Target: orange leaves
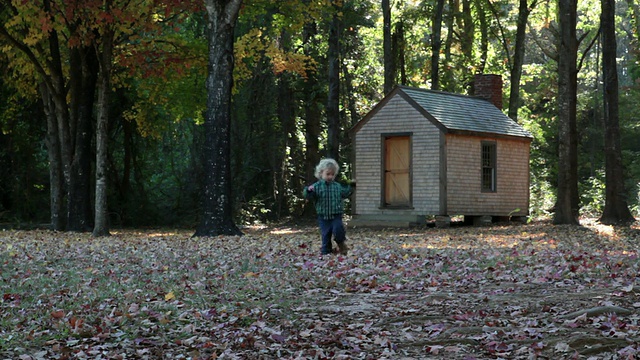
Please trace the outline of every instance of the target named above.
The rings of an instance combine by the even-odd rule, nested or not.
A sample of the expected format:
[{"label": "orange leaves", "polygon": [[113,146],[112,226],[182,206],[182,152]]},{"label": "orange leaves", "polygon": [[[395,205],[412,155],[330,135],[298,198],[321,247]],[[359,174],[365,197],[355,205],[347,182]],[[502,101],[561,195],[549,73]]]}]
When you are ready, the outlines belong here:
[{"label": "orange leaves", "polygon": [[65,313],[63,311],[59,310],[55,311],[54,311],[50,314],[52,318],[56,319],[60,319],[64,317]]}]

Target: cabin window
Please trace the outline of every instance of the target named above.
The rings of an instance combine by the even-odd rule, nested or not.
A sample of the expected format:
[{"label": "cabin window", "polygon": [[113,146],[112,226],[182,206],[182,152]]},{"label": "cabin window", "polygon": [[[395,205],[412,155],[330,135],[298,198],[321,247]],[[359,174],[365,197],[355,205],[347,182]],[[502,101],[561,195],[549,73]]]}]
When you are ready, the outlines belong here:
[{"label": "cabin window", "polygon": [[482,167],[481,190],[484,192],[496,192],[496,142],[482,142]]}]

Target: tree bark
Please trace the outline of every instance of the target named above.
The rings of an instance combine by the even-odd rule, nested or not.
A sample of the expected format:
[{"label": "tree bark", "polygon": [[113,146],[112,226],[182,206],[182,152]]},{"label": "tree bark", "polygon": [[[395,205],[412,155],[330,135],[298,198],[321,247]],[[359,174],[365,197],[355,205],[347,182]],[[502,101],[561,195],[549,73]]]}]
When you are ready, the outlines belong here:
[{"label": "tree bark", "polygon": [[93,47],[70,48],[72,65],[69,73],[71,86],[69,129],[72,141],[70,146],[73,150],[70,167],[69,184],[67,195],[68,213],[68,219],[67,230],[72,231],[84,232],[91,231],[93,224],[91,202],[91,169],[92,161],[91,157],[94,128],[92,128],[94,99],[99,69],[97,55]]},{"label": "tree bark", "polygon": [[617,42],[615,32],[615,0],[601,0],[602,11],[601,16],[603,73],[604,103],[604,121],[605,133],[604,142],[605,164],[605,206],[599,222],[607,225],[622,224],[628,224],[634,222],[635,220],[629,209],[624,188],[624,175],[620,139],[619,116],[619,97],[616,57]]},{"label": "tree bark", "polygon": [[341,22],[340,18],[341,6],[337,1],[334,5],[332,19],[329,26],[328,53],[328,96],[326,113],[327,115],[327,141],[327,156],[339,162],[339,151],[340,113],[339,109],[340,85],[340,36]]},{"label": "tree bark", "polygon": [[[109,102],[111,89],[110,82],[113,52],[113,47],[114,33],[112,29],[108,29],[101,35],[101,51],[99,54],[99,62],[100,68],[98,88],[97,116],[96,135],[96,166],[95,205],[94,226],[92,234],[95,237],[110,236],[108,216],[108,195],[107,172],[108,142],[109,110]],[[111,1],[107,1],[107,7],[110,7]]]},{"label": "tree bark", "polygon": [[205,129],[204,154],[204,167],[205,175],[203,205],[203,210],[201,222],[194,235],[195,236],[242,235],[240,231],[233,221],[232,214],[230,150],[230,125],[231,95],[233,80],[232,76],[234,64],[233,53],[234,31],[242,0],[204,0],[207,12],[207,35],[209,47],[208,58],[208,74],[206,82],[208,95],[207,100],[207,108],[204,124]]},{"label": "tree bark", "polygon": [[480,63],[476,72],[476,73],[483,74],[485,70],[488,57],[489,35],[488,36],[489,31],[485,9],[482,0],[475,0],[474,2],[477,11],[480,27]]},{"label": "tree bark", "polygon": [[405,54],[406,48],[404,29],[404,22],[405,21],[401,20],[396,23],[395,28],[394,34],[392,40],[392,51],[394,62],[393,61],[394,74],[400,71],[400,79],[399,83],[406,86],[408,82],[406,74]]},{"label": "tree bark", "polygon": [[[459,14],[462,26],[462,34],[460,35],[461,51],[464,57],[464,64],[467,68],[471,68],[474,64],[473,53],[473,46],[475,39],[475,29],[474,20],[472,17],[471,4],[471,0],[462,0],[462,5],[463,9],[461,14]],[[471,73],[469,79],[464,80],[468,82],[473,79],[473,73]]]},{"label": "tree bark", "polygon": [[[321,128],[321,114],[318,106],[319,102],[318,95],[320,91],[320,86],[318,82],[318,73],[314,70],[306,70],[307,80],[304,85],[305,88],[306,100],[304,104],[305,122],[305,181],[309,184],[313,183],[315,178],[314,173],[315,167],[319,160],[319,139]],[[317,58],[317,47],[314,41],[317,32],[315,23],[307,23],[304,28],[303,40],[304,46],[304,53],[311,58]]]},{"label": "tree bark", "polygon": [[395,67],[392,46],[391,21],[391,9],[389,0],[382,0],[381,4],[383,16],[383,53],[384,81],[383,90],[384,94],[389,93],[393,88],[395,84]]},{"label": "tree bark", "polygon": [[558,68],[558,162],[557,202],[553,222],[557,224],[579,224],[579,211],[577,179],[577,132],[576,115],[577,93],[577,41],[576,34],[577,0],[559,0],[559,18],[560,30]]},{"label": "tree bark", "polygon": [[[440,88],[446,91],[454,91],[455,86],[453,77],[453,73],[449,66],[452,62],[452,51],[454,36],[453,37],[454,31],[447,31],[447,35],[444,44],[444,51],[443,76],[444,88],[441,84]],[[456,0],[449,0],[449,13],[445,21],[445,25],[447,29],[454,29],[454,24],[456,16],[455,14],[459,11],[459,2]]]},{"label": "tree bark", "polygon": [[431,47],[432,45],[431,66],[431,89],[435,90],[439,90],[440,85],[439,62],[442,45],[441,32],[445,0],[437,0],[436,7],[432,24]]},{"label": "tree bark", "polygon": [[55,111],[49,90],[45,84],[41,83],[39,86],[39,91],[43,104],[43,108],[47,121],[47,135],[46,142],[49,161],[50,200],[50,230],[63,231],[66,226],[65,218],[63,210],[64,192],[64,178],[62,170],[62,160],[61,156],[57,120],[55,116]]},{"label": "tree bark", "polygon": [[536,0],[532,2],[531,6],[527,5],[528,0],[520,0],[516,33],[515,49],[514,50],[513,63],[511,69],[511,79],[508,115],[511,119],[517,122],[518,112],[520,101],[520,83],[522,72],[522,68],[524,61],[525,50],[526,28],[529,15],[532,9],[536,4]]}]

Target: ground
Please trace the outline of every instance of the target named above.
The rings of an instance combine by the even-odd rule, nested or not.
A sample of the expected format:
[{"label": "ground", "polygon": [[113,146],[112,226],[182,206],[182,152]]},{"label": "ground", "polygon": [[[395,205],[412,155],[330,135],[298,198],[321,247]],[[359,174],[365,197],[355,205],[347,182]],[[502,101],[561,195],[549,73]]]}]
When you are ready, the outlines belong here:
[{"label": "ground", "polygon": [[348,229],[349,255],[320,256],[320,238],[315,226],[245,227],[243,237],[192,238],[189,230],[112,230],[112,237],[94,238],[87,234],[11,230],[0,232],[1,305],[0,322],[0,359],[394,359],[634,359],[640,356],[640,293],[638,256],[640,225],[616,229],[584,219],[581,226],[556,226],[543,222],[472,227],[393,229]]}]

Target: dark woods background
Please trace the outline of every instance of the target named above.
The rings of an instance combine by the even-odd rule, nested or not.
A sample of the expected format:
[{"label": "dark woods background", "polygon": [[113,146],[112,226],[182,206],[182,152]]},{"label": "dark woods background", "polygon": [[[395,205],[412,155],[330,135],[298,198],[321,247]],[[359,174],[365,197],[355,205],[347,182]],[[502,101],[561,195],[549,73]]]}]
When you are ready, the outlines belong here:
[{"label": "dark woods background", "polygon": [[[342,177],[350,177],[351,150],[347,131],[383,97],[385,83],[412,85],[459,93],[470,93],[474,73],[499,73],[505,82],[505,104],[510,104],[509,91],[518,18],[523,10],[516,0],[484,1],[421,1],[372,1],[314,2],[302,1],[246,1],[237,24],[231,137],[232,149],[231,161],[234,213],[237,224],[274,221],[293,216],[314,216],[301,197],[302,186],[313,181],[313,168],[319,159],[329,153],[329,124],[336,126]],[[199,220],[203,170],[200,150],[204,140],[202,121],[206,103],[206,63],[205,22],[202,10],[176,12],[156,31],[116,46],[113,88],[109,103],[108,206],[111,226],[168,226],[195,227]],[[49,167],[46,120],[36,81],[20,72],[29,67],[22,65],[7,39],[0,36],[0,65],[4,70],[0,82],[0,225],[31,226],[50,223]],[[525,2],[529,15],[516,119],[534,135],[531,157],[531,216],[544,218],[553,206],[557,175],[557,82],[555,2]],[[593,8],[579,7],[579,62],[577,109],[580,207],[582,215],[598,217],[604,207],[604,141],[599,3]],[[616,1],[621,142],[627,200],[632,213],[638,217],[640,190],[640,97],[637,7],[632,1]],[[338,63],[339,86],[331,91],[330,65]],[[13,17],[2,0],[0,20],[6,23]],[[433,36],[436,22],[441,21],[440,38]],[[383,6],[389,6],[390,20],[383,19]],[[333,101],[338,101],[338,114],[329,111]],[[95,135],[92,141],[91,159],[95,159]],[[437,46],[439,55],[436,63],[431,52]],[[434,87],[434,63],[438,81]],[[154,50],[142,47],[153,42]],[[93,198],[93,189],[85,194]]]}]

